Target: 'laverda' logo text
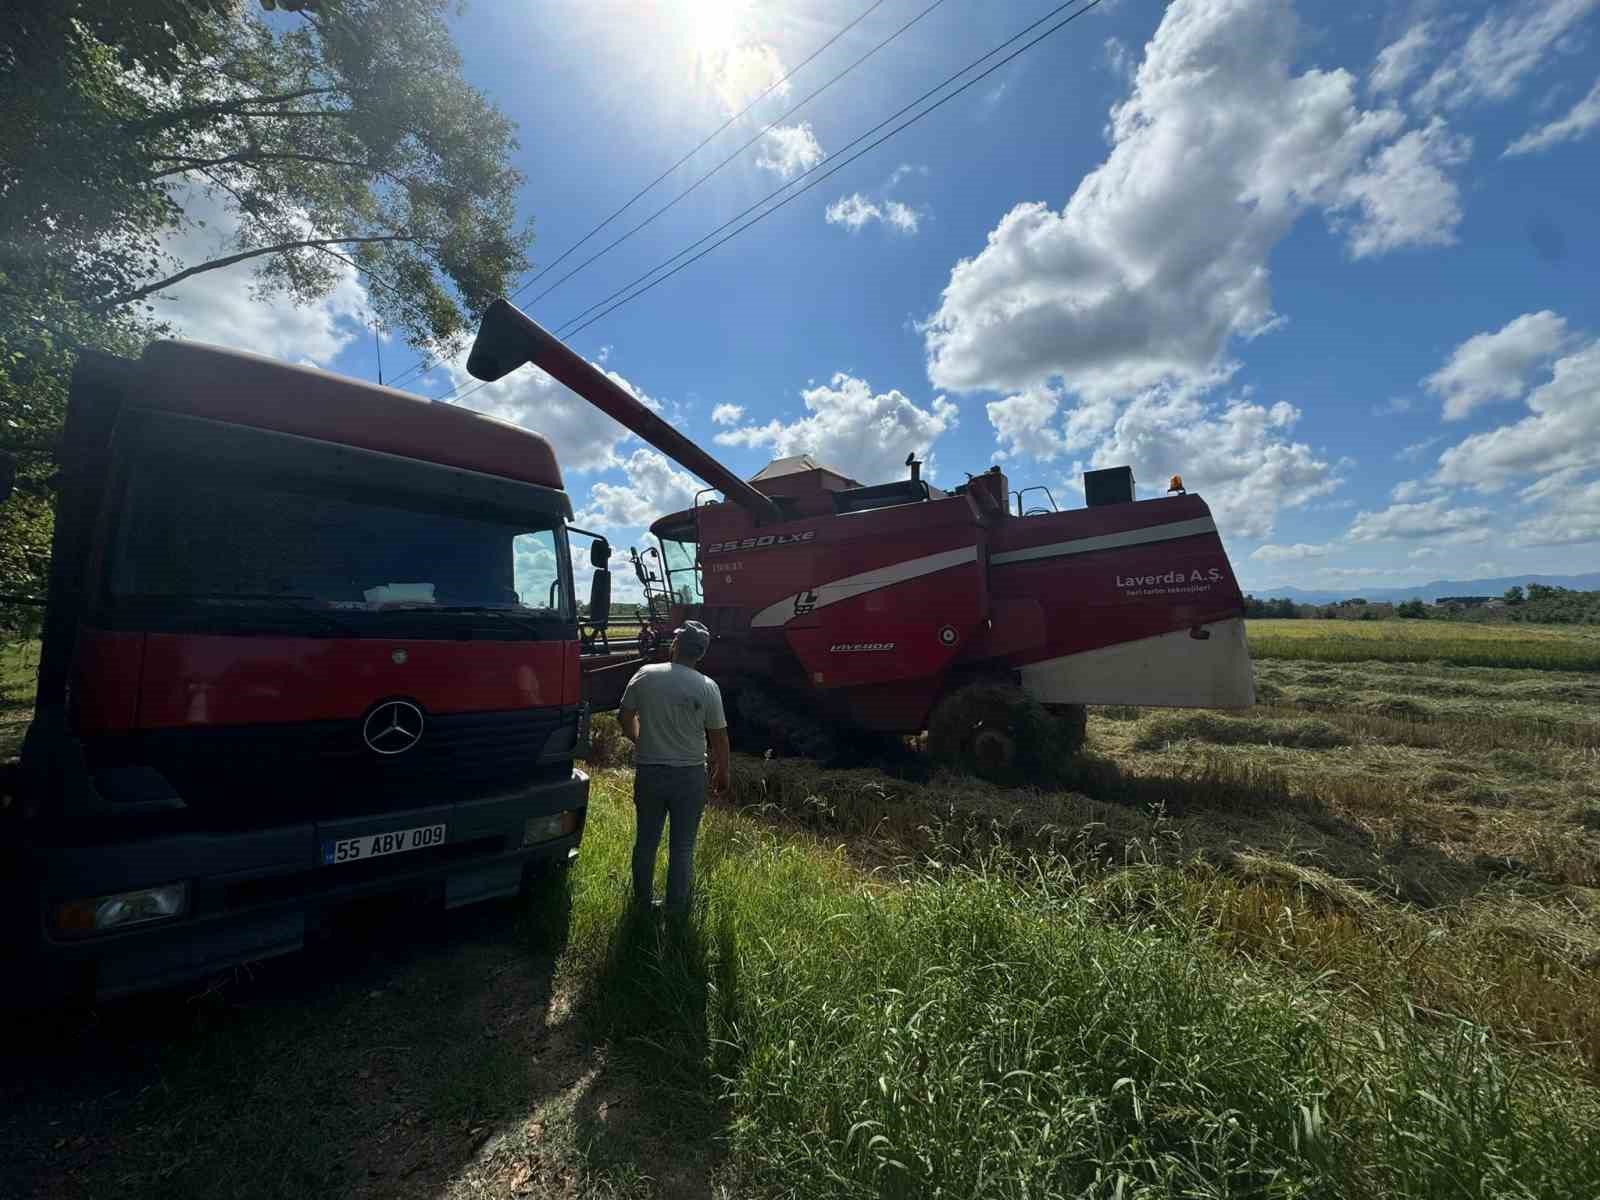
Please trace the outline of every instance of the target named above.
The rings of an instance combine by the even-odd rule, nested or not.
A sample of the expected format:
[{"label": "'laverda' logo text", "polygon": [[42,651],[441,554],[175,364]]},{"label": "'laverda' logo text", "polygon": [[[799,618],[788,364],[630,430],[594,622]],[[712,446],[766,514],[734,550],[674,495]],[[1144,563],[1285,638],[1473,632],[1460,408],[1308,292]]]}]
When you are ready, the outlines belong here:
[{"label": "'laverda' logo text", "polygon": [[844,643],[834,644],[829,647],[829,653],[846,653],[892,651],[897,643],[889,642],[866,642],[864,643]]},{"label": "'laverda' logo text", "polygon": [[1223,578],[1222,571],[1214,566],[1204,571],[1196,568],[1187,574],[1183,571],[1172,571],[1162,574],[1131,577],[1116,576],[1116,586],[1120,588],[1145,587],[1163,584],[1177,584],[1199,582],[1217,582]]},{"label": "'laverda' logo text", "polygon": [[803,532],[777,535],[767,535],[710,543],[703,548],[701,554],[711,554],[758,549],[798,544],[812,541],[816,535],[814,529]]}]

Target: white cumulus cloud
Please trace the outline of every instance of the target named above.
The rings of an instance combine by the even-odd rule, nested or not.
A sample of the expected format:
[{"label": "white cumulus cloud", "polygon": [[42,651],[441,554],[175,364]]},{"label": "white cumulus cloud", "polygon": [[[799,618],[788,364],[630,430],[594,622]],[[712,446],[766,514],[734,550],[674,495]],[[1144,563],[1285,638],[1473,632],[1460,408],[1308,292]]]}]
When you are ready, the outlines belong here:
[{"label": "white cumulus cloud", "polygon": [[926,459],[930,478],[935,470],[930,448],[942,434],[957,426],[958,406],[939,395],[924,408],[896,389],[876,393],[867,381],[837,372],[827,385],[805,389],[801,394],[809,415],[788,423],[775,418],[764,425],[751,425],[717,434],[715,440],[722,445],[769,449],[775,458],[809,453],[816,460],[868,485],[902,477],[906,453],[913,452]]},{"label": "white cumulus cloud", "polygon": [[1436,117],[1425,127],[1409,131],[1371,157],[1367,167],[1345,181],[1340,195],[1363,214],[1349,231],[1348,244],[1353,257],[1360,258],[1382,254],[1402,247],[1453,244],[1461,216],[1458,187],[1449,173],[1467,161],[1472,146],[1469,138],[1451,133],[1442,119]]},{"label": "white cumulus cloud", "polygon": [[[537,367],[524,366],[483,387],[465,371],[465,353],[445,365],[463,406],[533,430],[550,441],[564,472],[605,470],[620,465],[619,446],[633,435],[619,424]],[[651,409],[661,405],[619,373],[597,364],[610,378]]]},{"label": "white cumulus cloud", "polygon": [[1536,71],[1570,31],[1600,4],[1600,0],[1509,0],[1493,6],[1460,46],[1451,52],[1414,94],[1414,100],[1424,108],[1457,108],[1475,103],[1506,100],[1517,92],[1529,75]]},{"label": "white cumulus cloud", "polygon": [[1111,110],[1111,154],[1079,186],[1060,212],[1041,202],[1020,203],[1002,218],[977,256],[956,263],[937,309],[924,325],[930,376],[942,388],[1015,391],[1061,377],[1079,394],[1135,391],[1163,380],[1193,381],[1213,371],[1231,339],[1257,337],[1276,323],[1269,285],[1268,256],[1302,213],[1317,209],[1337,215],[1353,254],[1362,255],[1453,238],[1459,207],[1446,170],[1457,163],[1462,144],[1441,125],[1404,134],[1406,119],[1396,108],[1362,109],[1349,71],[1311,68],[1295,74],[1295,18],[1288,6],[1268,0],[1174,0],[1149,44],[1127,101]]},{"label": "white cumulus cloud", "polygon": [[1600,338],[1554,361],[1550,380],[1528,393],[1525,402],[1530,414],[1519,420],[1469,437],[1441,453],[1435,479],[1445,485],[1470,485],[1482,491],[1496,491],[1519,477],[1600,466]]},{"label": "white cumulus cloud", "polygon": [[896,232],[913,235],[919,230],[920,216],[918,212],[902,202],[891,200],[879,203],[858,192],[840,198],[825,209],[825,219],[828,224],[842,225],[854,234],[873,222],[880,222]]},{"label": "white cumulus cloud", "polygon": [[1571,486],[1554,492],[1549,505],[1544,512],[1519,524],[1513,532],[1513,542],[1534,546],[1570,545],[1600,541],[1600,477],[1582,486]]},{"label": "white cumulus cloud", "polygon": [[1278,513],[1285,507],[1298,507],[1337,488],[1341,483],[1334,465],[1318,457],[1309,445],[1288,438],[1301,413],[1284,401],[1268,406],[1239,399],[1213,404],[1184,389],[1156,388],[1135,399],[1123,410],[1094,450],[1089,464],[1095,467],[1130,465],[1137,480],[1163,481],[1172,474],[1181,474],[1189,491],[1202,493],[1225,535],[1247,538],[1270,537]]},{"label": "white cumulus cloud", "polygon": [[745,410],[743,406],[730,403],[720,403],[714,407],[710,417],[713,423],[720,425],[733,425],[743,418]]},{"label": "white cumulus cloud", "polygon": [[631,530],[646,526],[660,516],[691,507],[696,494],[704,486],[692,475],[674,467],[668,459],[652,449],[637,449],[621,463],[626,480],[621,485],[600,480],[592,485],[588,501],[575,518],[576,525],[603,530]]},{"label": "white cumulus cloud", "polygon": [[813,167],[823,159],[825,154],[809,123],[803,122],[796,125],[775,127],[765,133],[755,166],[775,173],[785,179],[789,179]]},{"label": "white cumulus cloud", "polygon": [[[257,297],[252,261],[195,275],[150,298],[155,318],[170,323],[176,336],[285,360],[326,366],[357,337],[369,337],[367,295],[356,269],[337,263],[338,280],[331,292],[313,305],[297,305],[286,300]],[[236,250],[238,216],[216,191],[191,185],[173,194],[190,222],[167,241],[165,247],[182,267],[193,266]]]},{"label": "white cumulus cloud", "polygon": [[1421,21],[1408,29],[1404,35],[1381,50],[1369,75],[1369,88],[1376,94],[1390,94],[1399,92],[1420,68],[1424,57],[1434,40],[1429,21]]},{"label": "white cumulus cloud", "polygon": [[1347,541],[1357,543],[1428,539],[1448,543],[1479,542],[1487,540],[1490,533],[1488,526],[1492,514],[1487,507],[1459,505],[1448,496],[1441,495],[1425,501],[1393,504],[1383,510],[1358,512],[1345,536]]},{"label": "white cumulus cloud", "polygon": [[1515,400],[1522,395],[1535,372],[1551,363],[1568,339],[1566,320],[1550,310],[1521,315],[1496,332],[1478,334],[1459,344],[1443,368],[1423,380],[1423,386],[1442,399],[1445,420],[1463,419],[1478,407],[1498,401]]},{"label": "white cumulus cloud", "polygon": [[1600,81],[1597,81],[1587,94],[1563,117],[1529,131],[1511,143],[1503,153],[1506,157],[1540,152],[1564,142],[1581,140],[1600,126]]},{"label": "white cumulus cloud", "polygon": [[1249,556],[1252,560],[1267,562],[1294,561],[1325,557],[1329,551],[1329,546],[1325,545],[1298,543],[1286,545],[1268,543],[1260,546]]}]

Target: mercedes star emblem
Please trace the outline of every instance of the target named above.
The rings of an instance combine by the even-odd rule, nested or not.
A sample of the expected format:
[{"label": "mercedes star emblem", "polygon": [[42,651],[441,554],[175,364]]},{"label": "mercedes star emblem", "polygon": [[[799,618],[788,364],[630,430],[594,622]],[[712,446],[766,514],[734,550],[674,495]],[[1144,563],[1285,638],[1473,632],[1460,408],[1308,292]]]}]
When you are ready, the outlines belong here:
[{"label": "mercedes star emblem", "polygon": [[397,649],[392,652],[391,657],[392,662],[397,665],[404,665],[408,660],[408,655],[406,650],[402,649]]},{"label": "mercedes star emblem", "polygon": [[391,700],[376,707],[367,717],[363,727],[363,738],[370,749],[381,755],[396,755],[411,749],[421,738],[424,726],[423,712],[414,704],[401,700]]}]

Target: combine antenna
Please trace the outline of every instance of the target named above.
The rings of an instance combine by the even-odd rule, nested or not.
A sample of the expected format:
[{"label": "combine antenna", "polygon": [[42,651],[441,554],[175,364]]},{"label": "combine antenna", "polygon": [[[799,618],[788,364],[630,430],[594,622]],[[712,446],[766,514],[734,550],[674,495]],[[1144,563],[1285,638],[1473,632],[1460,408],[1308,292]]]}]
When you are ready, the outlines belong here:
[{"label": "combine antenna", "polygon": [[910,469],[910,479],[912,483],[920,482],[920,471],[922,463],[917,459],[914,452],[908,453],[905,465]]},{"label": "combine antenna", "polygon": [[381,341],[376,323],[372,321],[372,327],[374,336],[375,350],[377,358],[377,382],[381,387],[383,384],[383,373],[381,357]]}]

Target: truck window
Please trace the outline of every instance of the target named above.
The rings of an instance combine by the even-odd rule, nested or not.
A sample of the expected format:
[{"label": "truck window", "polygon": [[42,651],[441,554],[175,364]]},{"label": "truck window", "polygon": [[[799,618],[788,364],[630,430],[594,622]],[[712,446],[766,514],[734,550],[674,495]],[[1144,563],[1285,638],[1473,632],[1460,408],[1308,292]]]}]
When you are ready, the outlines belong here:
[{"label": "truck window", "polygon": [[208,605],[280,599],[339,610],[364,611],[494,608],[529,616],[571,617],[565,540],[553,515],[449,510],[414,497],[369,495],[332,482],[212,471],[185,463],[180,474],[169,461],[149,460],[133,464],[109,576],[111,598],[157,598]]},{"label": "truck window", "polygon": [[696,546],[694,542],[681,541],[663,538],[661,542],[663,560],[668,576],[668,586],[673,603],[681,605],[697,605],[703,603],[701,578],[696,558]]}]

